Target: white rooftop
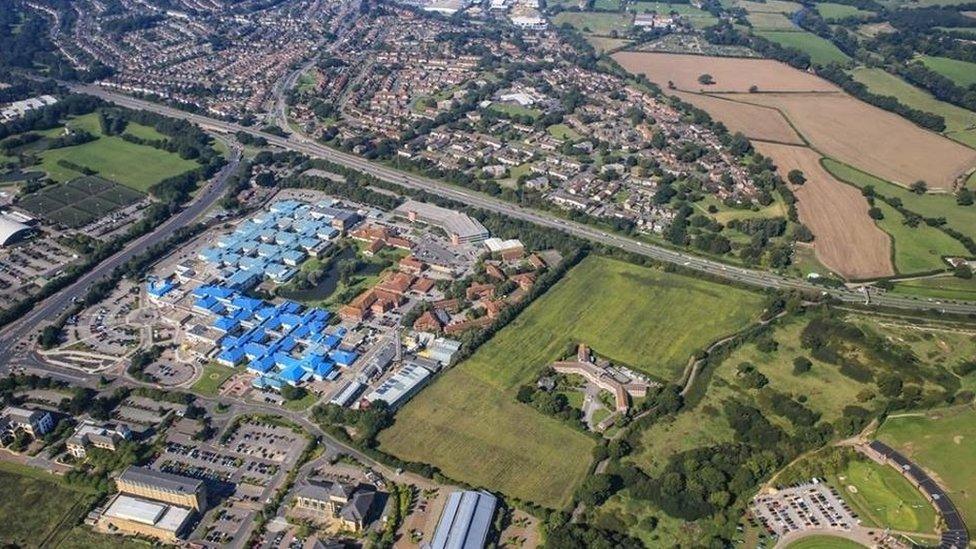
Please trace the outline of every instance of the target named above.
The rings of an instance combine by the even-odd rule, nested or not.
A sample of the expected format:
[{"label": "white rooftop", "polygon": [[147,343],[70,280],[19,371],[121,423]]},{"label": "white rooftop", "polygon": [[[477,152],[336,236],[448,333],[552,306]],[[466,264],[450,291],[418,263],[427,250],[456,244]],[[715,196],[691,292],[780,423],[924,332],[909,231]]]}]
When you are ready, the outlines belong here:
[{"label": "white rooftop", "polygon": [[126,495],[120,494],[111,504],[103,515],[112,518],[117,518],[154,526],[162,530],[178,532],[193,511],[189,509]]}]

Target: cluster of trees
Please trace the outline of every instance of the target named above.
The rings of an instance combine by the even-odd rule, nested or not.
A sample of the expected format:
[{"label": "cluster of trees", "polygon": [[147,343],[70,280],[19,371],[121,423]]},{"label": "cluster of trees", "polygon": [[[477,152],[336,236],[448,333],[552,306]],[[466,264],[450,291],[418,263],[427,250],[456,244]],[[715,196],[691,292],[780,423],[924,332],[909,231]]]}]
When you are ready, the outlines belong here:
[{"label": "cluster of trees", "polygon": [[[334,434],[338,431],[342,438],[367,447],[375,447],[376,443],[375,438],[378,433],[392,423],[393,412],[383,400],[372,402],[370,408],[355,410],[332,404],[324,404],[316,406],[312,409],[312,419],[325,430]],[[354,435],[350,435],[350,430],[355,431]]]},{"label": "cluster of trees", "polygon": [[580,411],[570,405],[566,396],[560,393],[541,390],[534,385],[522,385],[518,390],[516,398],[519,402],[530,405],[541,413],[569,422],[575,426],[580,426],[581,415]]},{"label": "cluster of trees", "polygon": [[156,381],[155,376],[146,373],[145,368],[160,358],[162,354],[163,348],[157,345],[153,345],[150,349],[141,349],[134,353],[130,360],[130,363],[127,369],[127,373],[137,380],[148,382],[152,382]]}]

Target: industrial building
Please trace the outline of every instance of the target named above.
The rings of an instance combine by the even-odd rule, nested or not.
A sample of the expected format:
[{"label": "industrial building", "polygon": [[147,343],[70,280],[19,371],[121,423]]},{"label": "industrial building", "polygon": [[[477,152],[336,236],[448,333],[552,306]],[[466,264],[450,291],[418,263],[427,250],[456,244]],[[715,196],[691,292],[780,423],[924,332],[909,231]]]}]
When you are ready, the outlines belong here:
[{"label": "industrial building", "polygon": [[454,491],[449,497],[439,521],[430,548],[435,549],[481,549],[485,547],[488,534],[490,530],[497,501],[496,497],[486,491]]},{"label": "industrial building", "polygon": [[202,481],[174,474],[157,471],[142,467],[131,466],[115,479],[117,490],[123,494],[189,508],[202,512],[206,505],[207,494],[205,485]]},{"label": "industrial building", "polygon": [[175,543],[184,532],[193,514],[193,509],[122,494],[118,494],[110,503],[102,515],[99,525],[104,531],[151,537],[169,543]]},{"label": "industrial building", "polygon": [[394,210],[394,214],[412,222],[420,222],[440,228],[447,233],[455,245],[462,243],[474,243],[483,241],[489,237],[489,231],[477,220],[465,214],[430,204],[409,200]]},{"label": "industrial building", "polygon": [[424,386],[432,375],[432,371],[414,362],[409,362],[382,383],[373,391],[365,396],[365,400],[371,403],[382,399],[392,408],[396,408],[404,403]]},{"label": "industrial building", "polygon": [[309,257],[316,257],[332,245],[332,240],[360,220],[358,213],[334,207],[336,202],[321,202],[314,205],[294,200],[280,200],[271,204],[266,211],[255,214],[236,228],[234,232],[217,239],[216,246],[204,248],[199,251],[197,258],[215,267],[219,278],[225,285],[238,290],[248,289],[267,279],[277,284],[285,283],[298,272],[297,267]]}]

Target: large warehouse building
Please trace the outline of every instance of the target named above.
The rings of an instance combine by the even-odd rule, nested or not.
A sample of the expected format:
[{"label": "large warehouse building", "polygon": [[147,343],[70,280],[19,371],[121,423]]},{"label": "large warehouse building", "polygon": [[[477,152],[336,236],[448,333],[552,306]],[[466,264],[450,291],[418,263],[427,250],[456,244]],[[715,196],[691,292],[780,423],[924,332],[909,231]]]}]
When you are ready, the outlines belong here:
[{"label": "large warehouse building", "polygon": [[3,214],[0,214],[0,247],[11,245],[24,239],[31,234],[31,227]]},{"label": "large warehouse building", "polygon": [[432,549],[480,549],[484,547],[491,525],[497,501],[496,497],[486,491],[456,491],[450,495],[440,519],[431,545]]},{"label": "large warehouse building", "polygon": [[178,475],[153,470],[141,467],[128,467],[116,480],[116,486],[121,493],[142,497],[193,509],[200,511],[206,506],[206,488],[202,481]]}]

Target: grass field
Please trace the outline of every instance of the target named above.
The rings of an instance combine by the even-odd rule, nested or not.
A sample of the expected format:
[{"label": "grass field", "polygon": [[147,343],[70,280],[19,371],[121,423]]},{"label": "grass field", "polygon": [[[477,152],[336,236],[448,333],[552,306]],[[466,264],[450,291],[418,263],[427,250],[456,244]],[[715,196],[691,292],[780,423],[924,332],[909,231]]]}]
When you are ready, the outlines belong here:
[{"label": "grass field", "polygon": [[580,134],[565,124],[555,124],[547,128],[548,133],[557,139],[566,140],[572,140],[580,138]]},{"label": "grass field", "polygon": [[958,85],[963,87],[967,87],[976,83],[976,63],[972,63],[944,57],[928,56],[923,55],[918,57],[924,65],[930,69],[952,80]]},{"label": "grass field", "polygon": [[833,480],[845,499],[858,513],[862,520],[874,526],[907,532],[930,533],[934,532],[936,524],[936,511],[919,491],[894,468],[876,463],[867,459],[851,461]]},{"label": "grass field", "polygon": [[667,379],[675,377],[695,350],[724,335],[745,327],[759,312],[761,297],[749,292],[599,257],[588,258],[466,361],[447,372],[399,411],[395,425],[378,436],[383,450],[401,458],[435,464],[451,477],[552,507],[564,506],[587,468],[592,441],[583,434],[514,400],[519,385],[533,382],[548,364],[566,354],[572,343],[587,342],[599,355]]},{"label": "grass field", "polygon": [[864,546],[848,539],[835,536],[823,535],[815,535],[806,537],[789,544],[785,549],[864,549]]},{"label": "grass field", "polygon": [[600,35],[609,35],[613,30],[623,34],[630,28],[633,18],[632,14],[624,13],[592,12],[560,12],[553,20],[557,26],[568,24],[581,32]]},{"label": "grass field", "polygon": [[877,438],[904,453],[928,472],[947,490],[953,502],[962,514],[971,532],[976,521],[976,478],[972,469],[972,456],[976,454],[976,410],[971,406],[937,410],[922,415],[917,414],[889,417],[877,431]]},{"label": "grass field", "polygon": [[754,34],[787,47],[791,47],[807,53],[814,63],[826,65],[831,62],[842,63],[847,62],[850,58],[830,42],[823,38],[806,31],[759,31]]},{"label": "grass field", "polygon": [[922,223],[915,227],[910,227],[904,223],[904,217],[894,208],[877,199],[874,204],[883,212],[884,219],[877,221],[878,226],[892,237],[893,241],[895,267],[899,274],[919,273],[945,269],[949,266],[941,257],[945,256],[968,256],[968,251],[960,242],[939,230]]},{"label": "grass field", "polygon": [[829,2],[816,3],[816,9],[824,19],[833,20],[843,19],[851,17],[864,18],[872,16],[874,13],[870,11],[860,9],[854,6]]},{"label": "grass field", "polygon": [[896,282],[893,292],[905,295],[913,295],[937,299],[971,300],[976,302],[976,279],[962,279],[951,276],[946,277],[918,279]]},{"label": "grass field", "polygon": [[522,106],[514,103],[492,103],[489,108],[492,110],[505,115],[512,116],[527,116],[534,119],[542,115],[540,110]]},{"label": "grass field", "polygon": [[787,16],[780,13],[757,12],[748,14],[747,18],[754,29],[761,30],[797,30],[797,28]]},{"label": "grass field", "polygon": [[901,186],[892,183],[826,157],[821,162],[824,168],[840,180],[862,188],[871,185],[881,195],[900,199],[905,208],[925,217],[944,217],[948,225],[969,236],[976,237],[976,208],[959,206],[952,195],[941,193],[930,193],[923,195],[916,194]]},{"label": "grass field", "polygon": [[665,2],[642,2],[630,3],[629,8],[637,13],[655,12],[661,14],[677,13],[689,21],[695,28],[704,28],[716,24],[718,21],[713,15],[706,11],[695,7],[687,3],[683,3],[673,4]]},{"label": "grass field", "polygon": [[106,180],[96,176],[84,176],[65,183],[46,187],[37,192],[22,197],[19,202],[20,206],[53,223],[62,224],[70,228],[81,227],[116,210],[139,201],[144,195],[132,189]]},{"label": "grass field", "polygon": [[0,462],[0,484],[5,495],[0,496],[0,514],[4,519],[0,525],[0,538],[6,545],[28,548],[55,546],[57,542],[87,511],[92,502],[93,494],[64,485],[58,478],[39,470],[6,462]]},{"label": "grass field", "polygon": [[216,363],[210,363],[205,366],[201,377],[192,385],[191,390],[204,396],[216,396],[221,385],[234,374],[239,371]]},{"label": "grass field", "polygon": [[976,113],[936,99],[929,93],[912,85],[898,77],[878,68],[859,67],[850,72],[853,78],[868,87],[869,91],[881,95],[894,96],[902,103],[910,107],[941,116],[945,119],[946,125],[944,135],[976,149]]}]

